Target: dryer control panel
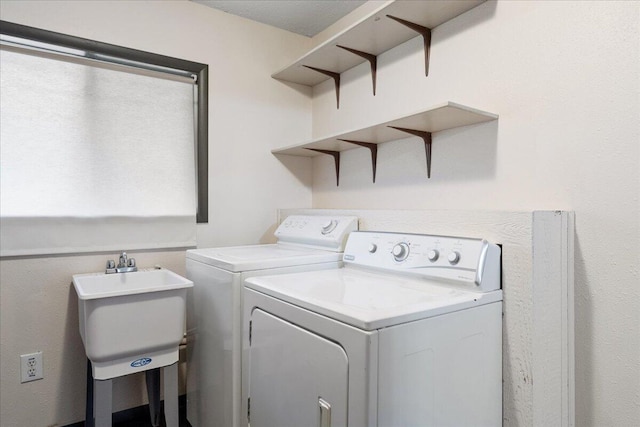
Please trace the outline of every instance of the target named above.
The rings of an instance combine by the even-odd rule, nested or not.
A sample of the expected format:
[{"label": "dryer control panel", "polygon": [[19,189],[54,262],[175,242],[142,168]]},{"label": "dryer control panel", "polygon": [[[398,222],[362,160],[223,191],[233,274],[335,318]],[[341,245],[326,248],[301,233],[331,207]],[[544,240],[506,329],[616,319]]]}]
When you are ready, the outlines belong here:
[{"label": "dryer control panel", "polygon": [[373,232],[351,232],[344,253],[344,262],[348,264],[359,265],[392,272],[443,280],[483,292],[500,289],[501,251],[500,247],[483,239],[403,233]]},{"label": "dryer control panel", "polygon": [[358,218],[354,216],[326,216],[304,215],[291,215],[284,220],[276,230],[274,234],[279,243],[289,243],[302,246],[342,252],[344,248],[349,233],[358,229]]}]

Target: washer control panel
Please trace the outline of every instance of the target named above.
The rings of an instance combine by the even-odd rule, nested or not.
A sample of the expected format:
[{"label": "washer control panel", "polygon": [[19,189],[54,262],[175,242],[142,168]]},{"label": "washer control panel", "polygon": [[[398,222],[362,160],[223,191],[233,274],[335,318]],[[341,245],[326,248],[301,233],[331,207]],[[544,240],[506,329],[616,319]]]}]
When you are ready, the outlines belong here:
[{"label": "washer control panel", "polygon": [[353,216],[291,215],[283,220],[276,230],[274,234],[279,243],[288,243],[315,248],[343,252],[346,240],[349,233],[358,229],[358,218]]},{"label": "washer control panel", "polygon": [[488,291],[500,289],[500,262],[501,250],[499,246],[482,239],[431,235],[359,231],[350,234],[344,253],[344,261],[348,264],[361,265],[394,272],[430,278],[439,279],[471,286],[480,291]]}]

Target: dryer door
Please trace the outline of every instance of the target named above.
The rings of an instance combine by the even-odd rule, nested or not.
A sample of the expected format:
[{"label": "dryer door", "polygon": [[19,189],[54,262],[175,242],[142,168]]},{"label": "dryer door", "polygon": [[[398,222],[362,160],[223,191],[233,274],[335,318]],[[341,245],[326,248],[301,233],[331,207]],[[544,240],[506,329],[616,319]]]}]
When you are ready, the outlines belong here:
[{"label": "dryer door", "polygon": [[250,402],[249,417],[251,426],[260,427],[343,427],[347,425],[348,359],[342,347],[328,340],[256,308],[251,315],[251,329],[249,387]]}]

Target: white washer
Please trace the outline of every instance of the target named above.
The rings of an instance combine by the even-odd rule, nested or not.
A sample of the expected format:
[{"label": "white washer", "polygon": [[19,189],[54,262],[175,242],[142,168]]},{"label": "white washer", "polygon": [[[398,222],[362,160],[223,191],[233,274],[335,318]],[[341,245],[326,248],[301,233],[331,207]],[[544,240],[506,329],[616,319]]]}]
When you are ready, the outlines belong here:
[{"label": "white washer", "polygon": [[240,425],[241,391],[242,283],[246,278],[266,274],[279,274],[304,271],[310,269],[336,268],[341,265],[342,253],[347,235],[358,227],[357,218],[348,216],[303,216],[293,215],[286,218],[275,232],[278,242],[274,244],[228,247],[188,250],[186,256],[186,275],[194,284],[187,301],[187,418],[193,427],[236,427]]},{"label": "white washer", "polygon": [[344,251],[344,268],[248,278],[245,282],[244,317],[250,328],[244,338],[243,402],[250,424],[257,427],[344,426],[359,427],[370,426],[502,426],[502,292],[500,288],[500,247],[485,240],[424,235],[370,232],[355,232],[350,235]]}]

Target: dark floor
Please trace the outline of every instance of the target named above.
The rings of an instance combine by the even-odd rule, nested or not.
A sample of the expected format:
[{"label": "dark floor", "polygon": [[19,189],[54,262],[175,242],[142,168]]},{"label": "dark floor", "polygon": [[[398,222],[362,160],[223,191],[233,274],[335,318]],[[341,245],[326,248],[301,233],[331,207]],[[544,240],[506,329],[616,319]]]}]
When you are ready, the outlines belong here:
[{"label": "dark floor", "polygon": [[[135,419],[131,419],[127,421],[115,422],[113,423],[113,427],[153,427],[151,423],[148,415],[145,417]],[[192,427],[185,417],[181,416],[179,420],[179,427]],[[165,423],[163,418],[160,427],[166,427]]]},{"label": "dark floor", "polygon": [[[114,417],[113,427],[154,427],[151,422],[148,410],[148,406],[144,406],[142,410],[138,411],[125,419],[116,419],[122,417]],[[192,427],[186,418],[186,406],[180,405],[179,423],[179,427]],[[160,427],[166,427],[164,417],[162,416]]]},{"label": "dark floor", "polygon": [[[114,414],[113,427],[154,427],[151,422],[148,405],[145,405],[130,411],[125,411],[125,413]],[[186,418],[186,401],[185,396],[180,396],[179,403],[179,427],[192,427]],[[160,427],[166,427],[164,417],[162,414]]]},{"label": "dark floor", "polygon": [[[113,427],[154,427],[151,422],[148,405],[142,406],[119,412],[113,414]],[[186,400],[184,395],[179,397],[179,427],[192,427],[186,418]],[[65,427],[85,427],[85,422],[79,422]],[[165,421],[163,415],[162,417],[160,427],[166,427]]]}]

